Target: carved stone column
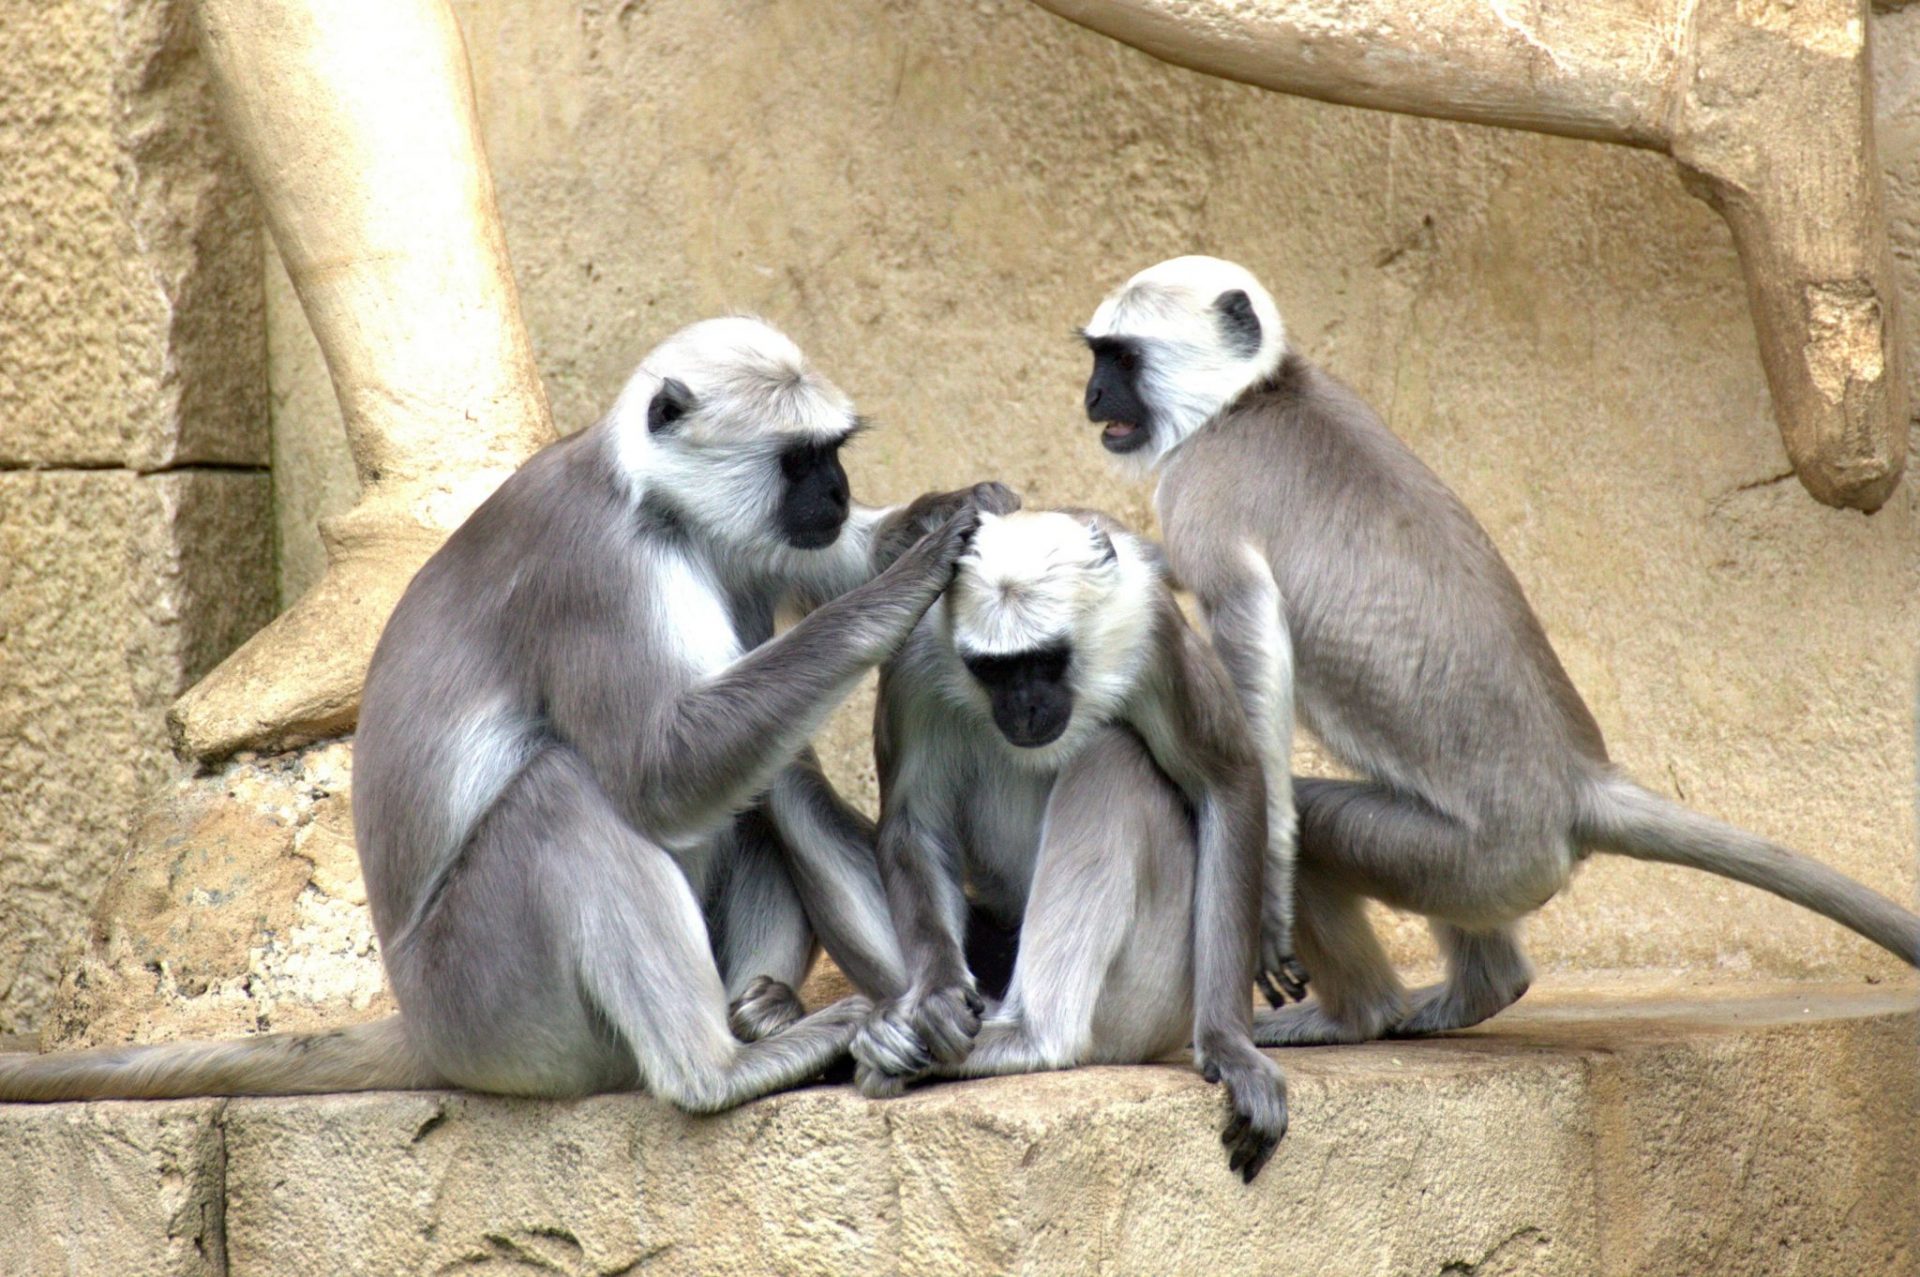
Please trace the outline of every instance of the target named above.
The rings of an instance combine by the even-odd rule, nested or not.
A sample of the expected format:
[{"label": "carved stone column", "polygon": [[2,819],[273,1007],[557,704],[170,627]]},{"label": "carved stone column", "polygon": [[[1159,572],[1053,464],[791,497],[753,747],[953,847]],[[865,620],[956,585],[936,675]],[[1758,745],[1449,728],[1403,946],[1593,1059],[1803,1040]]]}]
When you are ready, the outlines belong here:
[{"label": "carved stone column", "polygon": [[199,0],[195,19],[229,139],[241,158],[329,367],[363,492],[359,505],[321,528],[329,565],[319,584],[175,703],[171,724],[180,750],[207,761],[244,748],[282,749],[351,729],[371,649],[402,590],[429,553],[526,457],[553,436],[548,410],[520,312],[478,127],[466,51],[445,0]]}]

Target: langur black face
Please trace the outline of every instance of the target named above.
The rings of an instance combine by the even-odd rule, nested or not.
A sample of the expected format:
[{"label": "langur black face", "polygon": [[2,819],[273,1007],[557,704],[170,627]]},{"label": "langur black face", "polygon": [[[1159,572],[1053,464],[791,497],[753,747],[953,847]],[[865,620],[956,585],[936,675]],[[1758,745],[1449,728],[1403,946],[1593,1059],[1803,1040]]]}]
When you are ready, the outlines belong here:
[{"label": "langur black face", "polygon": [[1124,455],[1148,446],[1152,433],[1151,414],[1139,390],[1144,358],[1138,343],[1122,337],[1088,337],[1087,342],[1093,357],[1093,368],[1085,391],[1085,406],[1089,420],[1103,425],[1102,444],[1109,452]]},{"label": "langur black face", "polygon": [[780,453],[779,463],[784,485],[778,516],[780,530],[790,545],[800,549],[823,549],[835,543],[849,515],[850,497],[848,478],[838,455],[844,439],[793,444]]},{"label": "langur black face", "polygon": [[1074,695],[1070,679],[1071,647],[1059,644],[1016,653],[993,655],[968,655],[963,658],[968,671],[989,695],[994,721],[1006,739],[1019,748],[1036,748],[1053,743],[1064,733],[1073,715]]}]

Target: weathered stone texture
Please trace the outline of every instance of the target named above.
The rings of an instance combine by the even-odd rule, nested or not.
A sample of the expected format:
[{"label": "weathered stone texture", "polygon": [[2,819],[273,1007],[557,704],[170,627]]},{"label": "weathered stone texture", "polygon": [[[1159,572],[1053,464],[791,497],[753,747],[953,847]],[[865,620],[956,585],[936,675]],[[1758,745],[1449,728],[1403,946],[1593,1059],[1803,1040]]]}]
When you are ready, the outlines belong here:
[{"label": "weathered stone texture", "polygon": [[[546,1103],[441,1093],[232,1100],[216,1111],[221,1141],[179,1154],[170,1197],[148,1181],[155,1113],[199,1121],[207,1110],[177,1105],[68,1105],[0,1110],[0,1149],[18,1150],[0,1183],[0,1210],[30,1230],[0,1233],[0,1271],[48,1271],[44,1220],[95,1219],[93,1271],[158,1271],[148,1256],[181,1254],[183,1206],[223,1157],[225,1272],[240,1275],[529,1270],[569,1273],[1314,1273],[1337,1277],[1414,1273],[1602,1277],[1920,1272],[1920,1157],[1919,995],[1857,986],[1656,986],[1642,982],[1547,990],[1491,1024],[1450,1039],[1280,1053],[1292,1081],[1293,1126],[1270,1166],[1250,1189],[1227,1172],[1217,1137],[1222,1099],[1183,1062],[929,1086],[895,1102],[866,1102],[844,1087],[789,1092],[716,1118],[690,1119],[640,1095]],[[87,1161],[54,1140],[85,1130]],[[103,1201],[116,1209],[83,1218],[76,1207]],[[62,1196],[43,1188],[58,1165]]]},{"label": "weathered stone texture", "polygon": [[64,1048],[180,1038],[231,1036],[258,1030],[298,1030],[375,1017],[392,1011],[353,845],[350,808],[350,748],[338,743],[259,762],[245,758],[213,774],[176,779],[147,808],[99,904],[86,951],[68,965],[44,1033],[47,1045]]},{"label": "weathered stone texture", "polygon": [[59,966],[150,788],[171,767],[163,713],[175,696],[272,615],[271,490],[262,466],[268,458],[264,320],[257,214],[248,188],[218,135],[182,0],[115,0],[111,4],[15,0],[0,6],[0,243],[7,245],[0,286],[0,758],[0,1031],[33,1028]]},{"label": "weathered stone texture", "polygon": [[164,716],[169,700],[270,614],[270,491],[264,473],[190,470],[143,477],[126,470],[0,472],[0,763],[7,801],[0,803],[0,1032],[33,1028],[107,871],[124,852],[138,807],[173,765],[165,748]]},{"label": "weathered stone texture", "polygon": [[[1913,899],[1913,636],[1920,631],[1920,509],[1911,486],[1871,519],[1819,508],[1796,487],[1775,430],[1741,275],[1725,223],[1686,193],[1665,158],[1621,148],[1331,107],[1183,73],[1021,4],[651,5],[461,2],[493,165],[531,332],[561,429],[593,421],[646,347],[677,325],[719,310],[752,308],[783,324],[882,426],[849,454],[857,492],[880,501],[995,474],[1043,501],[1092,503],[1148,524],[1148,490],[1109,469],[1077,407],[1085,357],[1068,332],[1132,268],[1181,251],[1214,251],[1245,261],[1274,287],[1296,343],[1356,385],[1480,516],[1519,574],[1621,762],[1647,783],[1712,813],[1791,843],[1894,896]],[[1670,967],[1787,973],[1894,972],[1898,965],[1849,933],[1757,892],[1681,870],[1601,860],[1530,927],[1531,948],[1548,967]],[[1893,240],[1904,294],[1920,312],[1920,14],[1908,10],[1873,20]],[[836,717],[821,746],[836,779],[872,806],[868,700]],[[275,428],[340,438],[335,414],[306,419],[290,400]],[[1403,960],[1430,953],[1419,926],[1393,922]],[[282,493],[323,491],[332,483],[289,468]],[[283,557],[290,588],[311,554]]]},{"label": "weathered stone texture", "polygon": [[320,517],[350,509],[362,491],[340,425],[338,402],[317,344],[279,254],[268,239],[265,246],[265,295],[271,416],[278,425],[270,433],[275,475],[294,476],[294,481],[276,487],[274,513],[277,550],[277,587],[282,607],[289,605],[319,580],[327,562],[316,528]]},{"label": "weathered stone texture", "polygon": [[224,1150],[220,1119],[224,1101],[198,1100],[160,1103],[0,1107],[0,1193],[6,1200],[0,1234],[0,1272],[38,1277],[64,1274],[78,1277],[223,1277],[227,1272],[223,1218]]},{"label": "weathered stone texture", "polygon": [[7,156],[7,180],[0,184],[0,239],[9,246],[0,302],[0,465],[122,465],[145,470],[197,462],[264,464],[267,454],[263,321],[256,212],[244,180],[216,134],[203,75],[179,0],[123,0],[112,4],[11,0],[0,23],[0,154]]}]

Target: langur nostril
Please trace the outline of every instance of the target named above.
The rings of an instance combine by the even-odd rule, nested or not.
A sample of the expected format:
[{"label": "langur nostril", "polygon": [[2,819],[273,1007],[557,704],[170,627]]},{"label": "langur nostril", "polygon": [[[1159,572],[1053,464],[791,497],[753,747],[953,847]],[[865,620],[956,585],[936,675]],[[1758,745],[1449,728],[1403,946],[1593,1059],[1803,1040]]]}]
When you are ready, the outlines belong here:
[{"label": "langur nostril", "polygon": [[1102,397],[1102,390],[1097,387],[1089,387],[1086,393],[1085,402],[1087,409],[1091,410],[1098,406]]}]

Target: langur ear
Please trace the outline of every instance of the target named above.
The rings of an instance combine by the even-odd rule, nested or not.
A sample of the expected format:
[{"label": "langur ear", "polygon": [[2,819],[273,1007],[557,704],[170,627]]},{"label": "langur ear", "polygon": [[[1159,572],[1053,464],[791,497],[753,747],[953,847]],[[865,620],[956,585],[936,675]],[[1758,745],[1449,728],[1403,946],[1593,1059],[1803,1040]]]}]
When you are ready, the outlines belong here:
[{"label": "langur ear", "polygon": [[647,414],[648,430],[651,435],[669,429],[695,407],[696,402],[690,389],[682,382],[675,378],[664,378],[661,386],[650,401]]},{"label": "langur ear", "polygon": [[1263,330],[1249,296],[1244,290],[1234,289],[1222,293],[1215,299],[1213,306],[1226,344],[1245,358],[1259,352]]},{"label": "langur ear", "polygon": [[1090,522],[1087,525],[1090,531],[1094,552],[1093,566],[1100,567],[1117,561],[1117,550],[1110,535],[1096,523]]}]

